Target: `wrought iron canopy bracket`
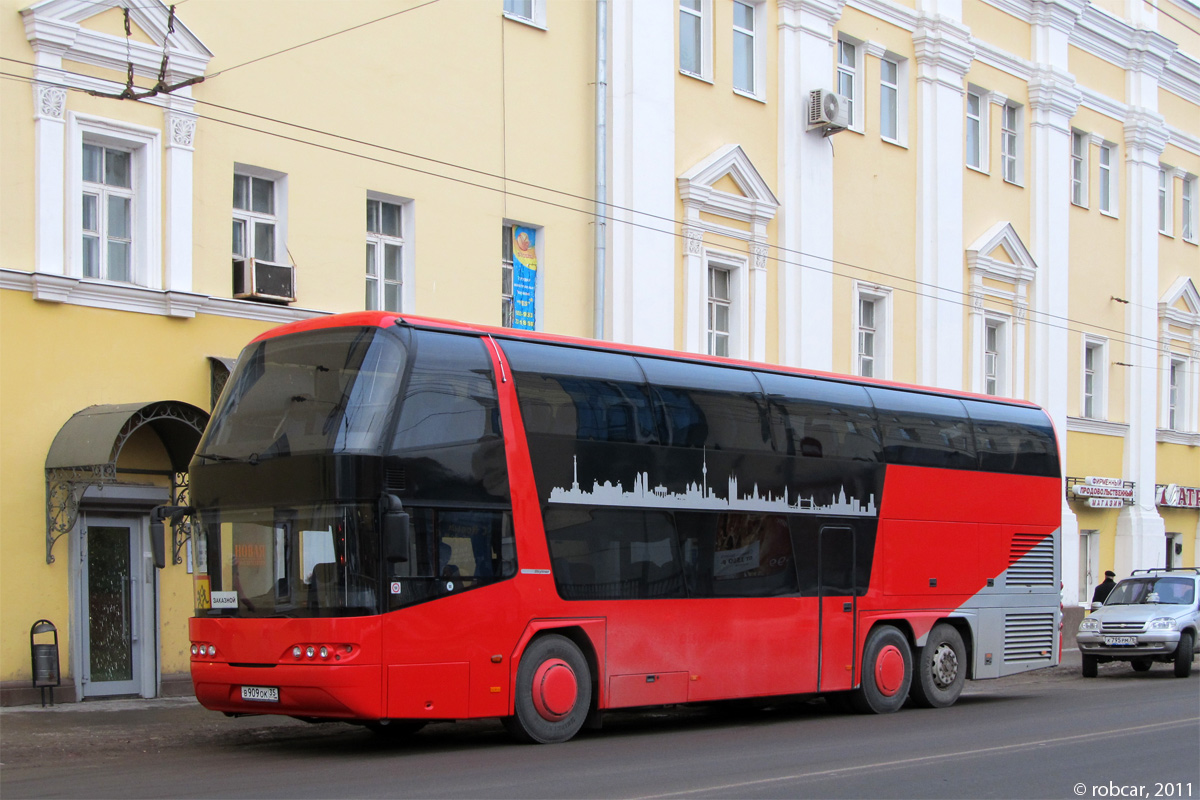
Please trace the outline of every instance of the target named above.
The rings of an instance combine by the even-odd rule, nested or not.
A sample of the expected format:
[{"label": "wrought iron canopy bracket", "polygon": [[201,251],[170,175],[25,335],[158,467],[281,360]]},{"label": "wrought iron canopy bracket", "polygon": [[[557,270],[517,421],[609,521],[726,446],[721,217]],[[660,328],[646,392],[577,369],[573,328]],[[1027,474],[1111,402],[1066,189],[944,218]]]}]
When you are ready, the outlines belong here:
[{"label": "wrought iron canopy bracket", "polygon": [[84,467],[46,469],[47,526],[46,537],[46,564],[52,564],[55,560],[52,550],[56,541],[74,528],[78,519],[79,505],[84,493],[90,486],[116,483],[115,462]]}]

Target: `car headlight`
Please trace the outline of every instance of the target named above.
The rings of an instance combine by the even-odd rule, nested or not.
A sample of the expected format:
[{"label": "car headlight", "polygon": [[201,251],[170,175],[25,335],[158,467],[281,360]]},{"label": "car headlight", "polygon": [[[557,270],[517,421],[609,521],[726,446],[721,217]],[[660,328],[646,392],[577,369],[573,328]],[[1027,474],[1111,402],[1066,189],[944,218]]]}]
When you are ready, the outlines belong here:
[{"label": "car headlight", "polygon": [[1094,632],[1100,630],[1100,622],[1098,619],[1089,617],[1082,620],[1078,629],[1081,632]]},{"label": "car headlight", "polygon": [[1176,622],[1174,618],[1164,617],[1151,619],[1147,626],[1148,630],[1174,630],[1176,627]]}]

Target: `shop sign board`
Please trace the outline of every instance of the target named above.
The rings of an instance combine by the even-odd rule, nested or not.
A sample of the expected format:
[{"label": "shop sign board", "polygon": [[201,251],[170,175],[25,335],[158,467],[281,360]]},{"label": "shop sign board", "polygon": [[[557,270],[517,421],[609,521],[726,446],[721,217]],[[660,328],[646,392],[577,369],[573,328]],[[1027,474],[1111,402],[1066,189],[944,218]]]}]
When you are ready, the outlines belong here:
[{"label": "shop sign board", "polygon": [[1156,485],[1156,504],[1162,506],[1185,508],[1200,508],[1200,487],[1187,487],[1174,484],[1168,485]]},{"label": "shop sign board", "polygon": [[1088,497],[1088,506],[1092,508],[1119,508],[1123,507],[1124,503],[1123,499],[1116,498]]}]

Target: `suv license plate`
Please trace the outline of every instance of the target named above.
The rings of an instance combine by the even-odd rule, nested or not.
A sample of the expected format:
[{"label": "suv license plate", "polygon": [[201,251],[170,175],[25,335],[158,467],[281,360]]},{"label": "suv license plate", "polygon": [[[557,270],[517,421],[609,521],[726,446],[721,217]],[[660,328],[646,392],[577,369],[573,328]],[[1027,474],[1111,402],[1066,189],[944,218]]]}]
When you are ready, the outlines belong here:
[{"label": "suv license plate", "polygon": [[1107,646],[1133,646],[1137,645],[1137,636],[1106,636],[1103,643]]},{"label": "suv license plate", "polygon": [[279,702],[279,689],[276,687],[241,686],[241,695],[242,699],[248,701],[271,702]]}]

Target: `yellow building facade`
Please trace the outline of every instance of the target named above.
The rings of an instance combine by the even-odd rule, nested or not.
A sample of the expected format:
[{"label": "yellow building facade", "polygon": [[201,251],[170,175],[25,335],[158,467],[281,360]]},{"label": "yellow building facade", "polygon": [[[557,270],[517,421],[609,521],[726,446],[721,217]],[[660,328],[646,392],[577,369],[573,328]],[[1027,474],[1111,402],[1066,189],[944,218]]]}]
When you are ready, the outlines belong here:
[{"label": "yellow building facade", "polygon": [[[189,692],[187,620],[193,603],[187,526],[168,531],[164,568],[154,566],[150,509],[187,503],[186,466],[234,358],[249,339],[281,322],[371,307],[722,355],[1033,400],[1049,409],[1064,446],[1062,573],[1066,605],[1085,603],[1104,571],[1195,564],[1200,518],[1200,16],[1191,0],[1085,2],[1081,0],[679,0],[437,0],[226,4],[48,0],[0,5],[0,548],[0,703],[33,702],[30,626],[45,619],[58,629],[63,699]],[[513,262],[533,255],[536,280],[513,281]]]}]

